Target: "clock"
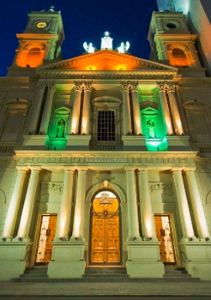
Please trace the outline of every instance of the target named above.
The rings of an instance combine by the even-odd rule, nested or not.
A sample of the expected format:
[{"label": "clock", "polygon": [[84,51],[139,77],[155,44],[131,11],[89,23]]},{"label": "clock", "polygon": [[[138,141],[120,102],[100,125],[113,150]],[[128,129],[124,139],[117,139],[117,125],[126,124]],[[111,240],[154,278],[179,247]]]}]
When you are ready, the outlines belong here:
[{"label": "clock", "polygon": [[40,29],[46,28],[47,27],[47,23],[45,22],[38,22],[37,24],[36,22],[36,27]]}]

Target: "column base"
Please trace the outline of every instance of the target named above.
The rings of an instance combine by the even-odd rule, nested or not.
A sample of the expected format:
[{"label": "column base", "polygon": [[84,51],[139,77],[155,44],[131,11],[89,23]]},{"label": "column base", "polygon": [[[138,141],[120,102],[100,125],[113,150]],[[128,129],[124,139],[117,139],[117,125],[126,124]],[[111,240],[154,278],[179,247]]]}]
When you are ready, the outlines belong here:
[{"label": "column base", "polygon": [[54,241],[53,244],[53,250],[52,257],[51,261],[48,266],[48,276],[51,278],[81,278],[83,275],[85,271],[84,250],[85,242],[67,241]]},{"label": "column base", "polygon": [[128,256],[128,261],[126,262],[127,274],[132,278],[162,278],[165,272],[164,270],[164,266],[160,259],[159,242],[152,241],[150,242],[139,242],[141,243],[133,242],[127,242]]},{"label": "column base", "polygon": [[91,135],[78,135],[72,134],[74,135],[67,135],[66,137],[67,141],[67,145],[66,150],[89,150],[89,144],[91,139]]},{"label": "column base", "polygon": [[190,242],[180,242],[179,244],[181,248],[181,252],[183,256],[183,264],[188,272],[192,277],[196,277],[201,279],[202,280],[210,280],[211,282],[211,242],[197,242],[194,241]]},{"label": "column base", "polygon": [[0,242],[0,280],[4,281],[8,281],[12,278],[18,278],[25,270],[25,269],[29,264],[29,256],[31,245],[32,243],[9,242],[8,242]]}]

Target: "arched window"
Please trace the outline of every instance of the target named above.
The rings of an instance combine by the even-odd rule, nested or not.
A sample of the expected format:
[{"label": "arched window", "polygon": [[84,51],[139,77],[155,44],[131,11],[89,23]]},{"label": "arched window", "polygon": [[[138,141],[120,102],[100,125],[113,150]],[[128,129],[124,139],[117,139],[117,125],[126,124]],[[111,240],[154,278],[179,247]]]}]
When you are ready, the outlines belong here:
[{"label": "arched window", "polygon": [[29,50],[26,56],[25,61],[25,67],[29,67],[34,68],[41,65],[43,61],[43,58],[44,54],[41,50],[40,48],[36,47],[30,49]]},{"label": "arched window", "polygon": [[174,48],[172,51],[172,57],[173,61],[172,61],[174,66],[179,67],[185,67],[189,66],[188,60],[184,50],[183,50],[179,48]]}]

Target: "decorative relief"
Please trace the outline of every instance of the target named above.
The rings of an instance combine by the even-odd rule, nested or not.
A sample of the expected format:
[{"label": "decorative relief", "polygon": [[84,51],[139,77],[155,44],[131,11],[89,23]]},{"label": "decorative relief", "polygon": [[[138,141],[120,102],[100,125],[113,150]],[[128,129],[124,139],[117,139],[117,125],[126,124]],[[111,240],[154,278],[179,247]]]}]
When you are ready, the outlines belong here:
[{"label": "decorative relief", "polygon": [[63,191],[63,183],[61,182],[44,182],[43,184],[42,182],[41,193],[42,194],[55,194],[62,195]]},{"label": "decorative relief", "polygon": [[173,82],[157,82],[158,91],[161,92],[165,92],[169,93],[171,92],[175,93],[176,87],[175,88],[175,83]]},{"label": "decorative relief", "polygon": [[172,193],[172,184],[166,184],[161,182],[157,182],[155,183],[149,183],[149,187],[151,192],[155,192],[164,193],[171,195]]},{"label": "decorative relief", "polygon": [[86,162],[91,163],[89,162],[94,163],[127,163],[128,161],[128,159],[126,158],[85,158],[85,164]]}]

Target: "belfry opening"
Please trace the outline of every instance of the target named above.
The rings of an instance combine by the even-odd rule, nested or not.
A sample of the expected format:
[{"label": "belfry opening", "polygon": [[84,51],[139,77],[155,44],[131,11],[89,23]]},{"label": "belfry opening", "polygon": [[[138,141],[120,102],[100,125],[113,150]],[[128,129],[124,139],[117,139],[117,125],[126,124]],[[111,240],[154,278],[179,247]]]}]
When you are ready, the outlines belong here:
[{"label": "belfry opening", "polygon": [[95,195],[92,203],[91,210],[91,238],[90,244],[91,248],[90,263],[98,265],[111,265],[120,264],[121,260],[120,241],[120,210],[119,201],[114,193],[108,190],[104,190]]}]

